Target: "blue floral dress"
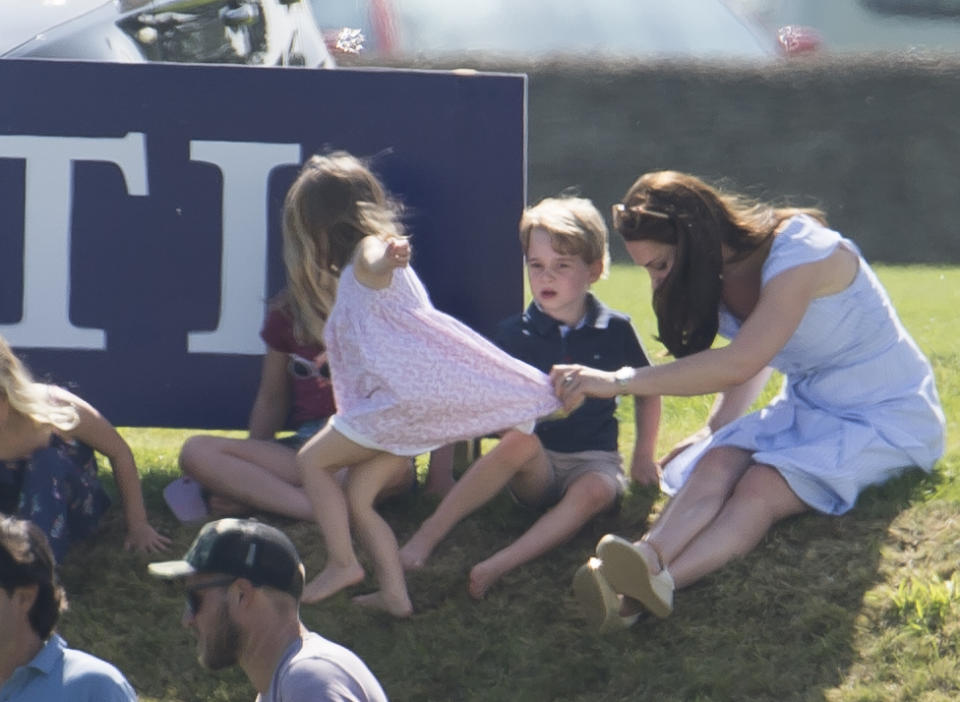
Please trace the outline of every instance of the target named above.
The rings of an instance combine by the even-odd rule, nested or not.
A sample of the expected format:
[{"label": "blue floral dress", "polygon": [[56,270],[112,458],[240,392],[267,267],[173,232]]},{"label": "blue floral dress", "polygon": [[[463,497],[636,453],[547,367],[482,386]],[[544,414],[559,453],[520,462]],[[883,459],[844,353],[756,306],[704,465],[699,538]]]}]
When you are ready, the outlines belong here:
[{"label": "blue floral dress", "polygon": [[47,534],[57,561],[61,563],[73,541],[85,538],[95,531],[102,515],[110,505],[110,500],[97,477],[98,467],[93,449],[80,442],[65,440],[53,433],[48,445],[35,451],[29,458],[12,461],[0,461],[0,511],[14,512],[20,517],[34,522]]}]

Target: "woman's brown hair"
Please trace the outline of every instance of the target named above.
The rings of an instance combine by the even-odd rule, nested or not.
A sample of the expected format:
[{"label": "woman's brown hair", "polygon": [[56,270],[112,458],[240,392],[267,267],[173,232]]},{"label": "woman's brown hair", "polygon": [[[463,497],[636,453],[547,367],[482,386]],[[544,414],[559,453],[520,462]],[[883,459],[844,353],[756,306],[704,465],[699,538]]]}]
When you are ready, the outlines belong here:
[{"label": "woman's brown hair", "polygon": [[678,358],[709,348],[713,343],[718,329],[724,259],[721,246],[726,245],[733,253],[726,263],[740,260],[768,242],[781,222],[795,214],[808,214],[823,222],[825,217],[819,210],[789,207],[779,208],[766,203],[752,201],[741,194],[724,192],[691,175],[674,171],[660,171],[644,174],[631,186],[620,204],[614,206],[614,227],[626,241],[648,240],[676,246],[674,263],[666,278],[653,292],[653,306],[658,322],[659,339],[671,354]]}]

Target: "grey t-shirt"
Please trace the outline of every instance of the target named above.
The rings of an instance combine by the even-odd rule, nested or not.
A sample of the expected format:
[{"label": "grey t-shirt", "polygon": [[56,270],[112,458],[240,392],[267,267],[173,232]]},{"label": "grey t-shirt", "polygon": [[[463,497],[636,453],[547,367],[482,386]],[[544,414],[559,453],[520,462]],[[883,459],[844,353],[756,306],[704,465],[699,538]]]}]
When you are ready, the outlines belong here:
[{"label": "grey t-shirt", "polygon": [[295,640],[283,655],[275,671],[269,688],[265,694],[258,696],[257,702],[387,702],[387,697],[377,679],[361,659],[350,650],[308,630]]}]

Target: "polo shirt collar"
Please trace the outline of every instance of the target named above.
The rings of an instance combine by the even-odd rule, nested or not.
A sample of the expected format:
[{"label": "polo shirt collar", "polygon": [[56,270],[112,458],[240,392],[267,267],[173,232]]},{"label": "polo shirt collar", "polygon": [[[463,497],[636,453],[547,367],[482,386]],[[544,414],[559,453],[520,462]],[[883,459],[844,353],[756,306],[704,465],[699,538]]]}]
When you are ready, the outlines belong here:
[{"label": "polo shirt collar", "polygon": [[[606,329],[611,317],[611,310],[596,298],[592,293],[587,293],[586,300],[586,311],[583,323],[577,327],[592,327],[598,329]],[[548,315],[539,308],[536,301],[532,301],[525,312],[525,316],[538,334],[545,335],[561,325],[562,323]]]},{"label": "polo shirt collar", "polygon": [[37,654],[26,666],[35,669],[43,674],[50,674],[58,664],[63,655],[63,651],[67,645],[64,639],[55,633],[52,633],[45,644]]}]

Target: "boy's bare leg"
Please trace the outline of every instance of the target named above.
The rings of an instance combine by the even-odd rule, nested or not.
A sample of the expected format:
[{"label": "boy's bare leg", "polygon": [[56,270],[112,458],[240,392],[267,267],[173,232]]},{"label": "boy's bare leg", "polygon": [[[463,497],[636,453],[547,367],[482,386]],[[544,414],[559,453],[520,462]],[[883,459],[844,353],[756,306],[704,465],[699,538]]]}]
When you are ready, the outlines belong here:
[{"label": "boy's bare leg", "polygon": [[540,517],[521,537],[489,558],[475,565],[470,572],[468,591],[471,596],[477,599],[484,597],[489,588],[505,574],[519,566],[536,558],[569,539],[593,517],[611,506],[618,495],[616,486],[609,477],[592,471],[577,478],[568,488],[561,501]]},{"label": "boy's bare leg", "polygon": [[443,497],[448,493],[455,483],[453,476],[453,467],[456,445],[451,443],[434,450],[430,454],[425,489],[427,493]]},{"label": "boy's bare leg", "polygon": [[310,439],[297,454],[296,463],[300,471],[305,489],[313,507],[314,515],[326,542],[327,560],[323,570],[305,585],[302,601],[306,603],[318,602],[346,587],[360,582],[365,574],[353,548],[346,496],[333,474],[342,466],[354,466],[372,459],[382,453],[361,446],[348,439],[330,426],[326,426]]},{"label": "boy's bare leg", "polygon": [[380,589],[376,592],[352,598],[354,602],[360,605],[384,610],[397,617],[406,617],[412,615],[412,604],[408,596],[403,569],[400,563],[398,544],[392,529],[374,508],[375,500],[385,487],[409,476],[412,469],[410,459],[383,453],[351,469],[346,486],[346,492],[351,518],[359,538],[370,554],[373,560]]},{"label": "boy's bare leg", "polygon": [[421,526],[400,551],[400,560],[405,568],[414,569],[422,567],[436,546],[459,521],[490,500],[508,483],[513,481],[526,492],[541,494],[553,477],[538,437],[512,430],[507,432],[497,445],[488,453],[481,457],[462,475],[431,516],[427,518]]}]

